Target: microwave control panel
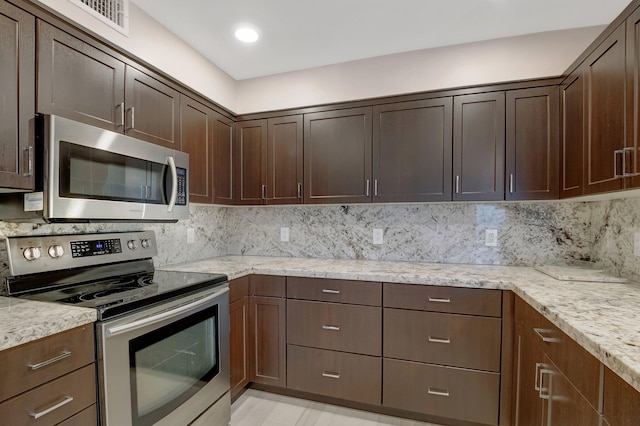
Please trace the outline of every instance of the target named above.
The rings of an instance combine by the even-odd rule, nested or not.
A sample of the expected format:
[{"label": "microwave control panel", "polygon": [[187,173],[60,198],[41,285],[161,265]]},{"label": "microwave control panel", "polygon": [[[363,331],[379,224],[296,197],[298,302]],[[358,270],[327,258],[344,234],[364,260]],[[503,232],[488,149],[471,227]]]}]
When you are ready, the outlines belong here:
[{"label": "microwave control panel", "polygon": [[177,196],[175,204],[181,206],[187,205],[187,170],[183,168],[177,168]]}]

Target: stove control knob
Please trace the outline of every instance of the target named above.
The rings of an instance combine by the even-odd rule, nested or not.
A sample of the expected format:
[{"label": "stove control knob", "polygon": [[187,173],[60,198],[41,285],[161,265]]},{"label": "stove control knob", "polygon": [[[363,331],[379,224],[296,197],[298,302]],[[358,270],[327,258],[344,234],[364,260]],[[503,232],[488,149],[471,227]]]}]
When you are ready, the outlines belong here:
[{"label": "stove control knob", "polygon": [[64,254],[64,250],[62,246],[63,245],[53,245],[48,248],[48,253],[50,257],[55,259],[58,258],[62,257]]},{"label": "stove control knob", "polygon": [[141,246],[146,249],[147,247],[148,249],[151,245],[151,244],[149,240],[150,239],[142,239],[141,242]]},{"label": "stove control knob", "polygon": [[39,247],[29,247],[24,250],[23,254],[24,258],[28,261],[31,261],[39,259],[41,255],[41,251]]},{"label": "stove control knob", "polygon": [[134,240],[131,240],[127,241],[127,247],[131,250],[135,250],[137,247],[137,242]]}]

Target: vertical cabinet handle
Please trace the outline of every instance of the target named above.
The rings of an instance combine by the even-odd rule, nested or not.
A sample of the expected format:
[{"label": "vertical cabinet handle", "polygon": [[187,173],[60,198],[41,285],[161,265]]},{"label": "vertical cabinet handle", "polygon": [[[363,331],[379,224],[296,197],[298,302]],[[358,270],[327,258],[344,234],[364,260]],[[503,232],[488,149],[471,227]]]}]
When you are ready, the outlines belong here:
[{"label": "vertical cabinet handle", "polygon": [[544,385],[544,376],[549,374],[549,379],[551,379],[552,370],[546,368],[546,367],[543,363],[543,368],[539,368],[539,388],[538,390],[540,399],[550,399],[550,395],[549,391],[550,387]]},{"label": "vertical cabinet handle", "polygon": [[370,181],[368,178],[366,181],[366,187],[365,196],[368,197],[370,196]]},{"label": "vertical cabinet handle", "polygon": [[120,109],[120,122],[118,123],[116,123],[116,127],[123,127],[124,129],[125,123],[125,106],[124,102],[115,106],[116,110],[116,114],[117,112],[117,110]]},{"label": "vertical cabinet handle", "polygon": [[263,200],[266,200],[267,197],[266,192],[266,185],[261,185],[261,196]]},{"label": "vertical cabinet handle", "polygon": [[302,183],[298,182],[297,185],[297,197],[298,199],[302,199]]},{"label": "vertical cabinet handle", "polygon": [[27,165],[27,171],[22,175],[25,176],[32,176],[33,174],[33,146],[29,146],[24,150],[25,154],[25,161]]},{"label": "vertical cabinet handle", "polygon": [[[613,152],[614,158],[614,178],[620,178],[624,177],[624,150],[616,150]],[[619,153],[622,156],[623,160],[623,174],[618,175],[617,164],[617,157]]]},{"label": "vertical cabinet handle", "polygon": [[125,125],[125,131],[132,130],[136,129],[135,128],[135,109],[133,106],[127,110],[127,111],[131,113],[130,128],[129,126],[127,129]]},{"label": "vertical cabinet handle", "polygon": [[510,193],[514,193],[514,175],[512,174],[510,174],[509,179],[509,191]]},{"label": "vertical cabinet handle", "polygon": [[70,396],[65,396],[63,400],[60,402],[42,411],[35,413],[30,413],[30,416],[35,420],[36,420],[62,407],[67,404],[73,402],[74,398]]},{"label": "vertical cabinet handle", "polygon": [[378,197],[378,179],[374,179],[374,196]]},{"label": "vertical cabinet handle", "polygon": [[458,175],[456,175],[455,180],[455,193],[458,194],[460,193],[460,176]]},{"label": "vertical cabinet handle", "polygon": [[[635,170],[635,163],[634,159],[635,149],[634,147],[627,147],[623,149],[623,168],[622,172],[623,176],[628,177],[632,177],[636,175]],[[631,153],[631,159],[630,163],[632,166],[632,170],[629,172],[627,172],[627,155]]]}]

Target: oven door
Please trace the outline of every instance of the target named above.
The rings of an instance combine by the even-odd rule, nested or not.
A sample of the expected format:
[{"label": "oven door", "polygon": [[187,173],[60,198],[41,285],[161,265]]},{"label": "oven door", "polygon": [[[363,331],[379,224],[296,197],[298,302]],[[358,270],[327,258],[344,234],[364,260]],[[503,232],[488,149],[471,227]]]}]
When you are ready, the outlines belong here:
[{"label": "oven door", "polygon": [[167,425],[188,425],[229,391],[229,330],[228,285],[223,285],[188,298],[139,313],[98,324],[98,373],[100,385],[100,408],[102,425],[120,426]]}]

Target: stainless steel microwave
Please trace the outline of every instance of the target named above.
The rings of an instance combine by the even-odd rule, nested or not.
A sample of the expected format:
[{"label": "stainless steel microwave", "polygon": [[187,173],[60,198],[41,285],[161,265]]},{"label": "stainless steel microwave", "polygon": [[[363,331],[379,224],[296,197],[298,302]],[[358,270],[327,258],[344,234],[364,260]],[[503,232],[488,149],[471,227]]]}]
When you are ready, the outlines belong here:
[{"label": "stainless steel microwave", "polygon": [[111,221],[172,222],[189,217],[189,207],[188,154],[146,142],[121,134],[53,115],[37,116],[35,126],[36,192],[20,194],[5,194],[0,197],[0,220],[16,221],[75,222]]}]

